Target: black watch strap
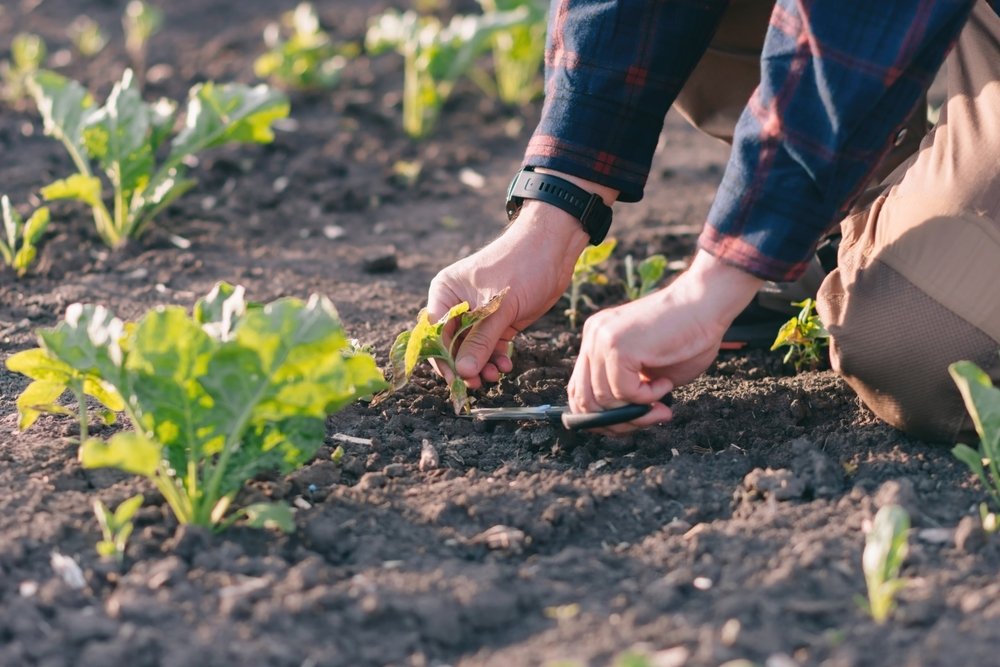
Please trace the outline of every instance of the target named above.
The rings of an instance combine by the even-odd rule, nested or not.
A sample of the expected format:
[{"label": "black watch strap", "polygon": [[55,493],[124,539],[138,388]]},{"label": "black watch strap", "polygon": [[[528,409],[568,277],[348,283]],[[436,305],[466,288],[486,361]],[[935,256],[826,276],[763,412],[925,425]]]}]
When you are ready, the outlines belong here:
[{"label": "black watch strap", "polygon": [[508,219],[513,220],[519,211],[524,199],[535,199],[554,205],[580,220],[583,227],[590,237],[590,244],[596,245],[602,242],[608,233],[612,220],[612,211],[598,194],[591,193],[562,178],[553,175],[535,172],[532,167],[524,167],[513,179],[508,190],[506,208]]}]

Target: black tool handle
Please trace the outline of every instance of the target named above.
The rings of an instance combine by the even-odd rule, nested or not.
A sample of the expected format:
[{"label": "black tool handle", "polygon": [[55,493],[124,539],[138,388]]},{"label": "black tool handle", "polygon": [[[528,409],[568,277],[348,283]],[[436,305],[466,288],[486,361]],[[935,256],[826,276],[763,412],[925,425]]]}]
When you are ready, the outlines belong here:
[{"label": "black tool handle", "polygon": [[586,413],[573,413],[567,412],[561,415],[561,424],[568,430],[581,430],[613,425],[623,423],[636,419],[648,413],[651,409],[651,405],[637,404],[630,404],[600,412]]}]

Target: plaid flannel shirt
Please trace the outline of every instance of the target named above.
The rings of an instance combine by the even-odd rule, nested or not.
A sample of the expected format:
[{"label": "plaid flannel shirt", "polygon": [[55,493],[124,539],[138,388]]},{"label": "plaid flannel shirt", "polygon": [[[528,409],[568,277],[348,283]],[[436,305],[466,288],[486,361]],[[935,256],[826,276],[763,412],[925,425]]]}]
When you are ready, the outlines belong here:
[{"label": "plaid flannel shirt", "polygon": [[[849,208],[953,46],[975,3],[970,0],[777,0],[761,55],[761,82],[738,120],[731,156],[698,245],[726,262],[767,280],[793,280],[802,273],[819,239]],[[553,0],[546,60],[546,96],[541,121],[528,146],[524,163],[565,172],[618,189],[623,202],[640,200],[666,112],[707,47],[728,5],[727,0]],[[1000,0],[990,0],[994,10],[1000,9]]]}]

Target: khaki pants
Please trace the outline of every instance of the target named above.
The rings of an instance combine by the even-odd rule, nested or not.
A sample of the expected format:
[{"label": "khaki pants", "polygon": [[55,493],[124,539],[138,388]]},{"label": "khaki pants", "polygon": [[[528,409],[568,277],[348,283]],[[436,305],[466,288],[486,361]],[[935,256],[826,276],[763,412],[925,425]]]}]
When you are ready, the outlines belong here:
[{"label": "khaki pants", "polygon": [[[876,415],[894,426],[925,439],[975,443],[974,429],[946,367],[955,360],[970,359],[985,369],[996,382],[1000,381],[1000,86],[1000,18],[980,0],[946,63],[947,99],[937,126],[927,134],[922,107],[896,138],[895,148],[877,170],[876,181],[841,225],[842,238],[837,269],[827,276],[818,292],[818,312],[831,333],[831,363]],[[676,108],[699,128],[722,139],[730,141],[737,117],[759,79],[759,54],[772,4],[766,0],[734,0],[711,46],[676,101]]]}]

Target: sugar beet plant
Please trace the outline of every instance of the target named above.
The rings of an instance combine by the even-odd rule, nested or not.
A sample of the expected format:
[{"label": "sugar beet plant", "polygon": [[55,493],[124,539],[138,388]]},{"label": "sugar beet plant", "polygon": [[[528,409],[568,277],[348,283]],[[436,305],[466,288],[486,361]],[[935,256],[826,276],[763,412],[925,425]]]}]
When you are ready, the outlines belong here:
[{"label": "sugar beet plant", "polygon": [[489,45],[491,37],[501,31],[525,24],[532,15],[526,6],[515,10],[479,15],[457,15],[446,25],[434,17],[418,15],[415,11],[401,12],[390,10],[375,18],[369,26],[366,36],[366,49],[373,54],[394,50],[404,57],[403,127],[411,137],[421,138],[429,134],[434,127],[444,104],[450,96],[456,83],[470,71],[476,59]]},{"label": "sugar beet plant", "polygon": [[[17,400],[21,429],[31,426],[41,413],[69,413],[57,400],[68,390],[75,395],[80,428],[80,460],[86,468],[112,467],[148,478],[163,495],[179,522],[219,528],[245,517],[254,525],[290,526],[290,510],[282,504],[258,504],[232,511],[230,505],[246,482],[264,470],[291,471],[309,460],[324,441],[326,417],[355,400],[386,387],[373,358],[351,347],[331,302],[316,295],[306,302],[287,297],[262,306],[247,304],[242,288],[221,284],[196,304],[192,316],[179,307],[158,307],[146,313],[137,323],[125,324],[101,306],[74,304],[56,327],[38,331],[40,347],[15,354],[7,360],[7,367],[34,380]],[[124,411],[133,428],[104,440],[88,435],[87,394],[97,399],[108,412]]]},{"label": "sugar beet plant", "polygon": [[5,263],[13,269],[19,277],[25,275],[37,254],[37,245],[49,224],[50,218],[49,210],[45,207],[39,208],[25,221],[12,206],[8,197],[4,195],[0,200],[0,209],[2,215],[5,238],[0,238],[0,255]]},{"label": "sugar beet plant", "polygon": [[357,45],[335,45],[328,34],[321,29],[319,19],[311,4],[302,2],[292,11],[283,13],[280,23],[269,23],[264,32],[264,40],[268,50],[255,61],[254,68],[257,76],[270,80],[273,84],[287,88],[310,90],[330,89],[338,84],[343,69],[349,59],[358,53]]},{"label": "sugar beet plant", "polygon": [[[42,71],[33,78],[30,87],[44,122],[45,133],[63,143],[77,172],[41,189],[46,200],[76,199],[90,207],[99,237],[113,249],[140,235],[150,222],[166,207],[196,184],[187,174],[186,161],[199,152],[231,143],[267,143],[273,140],[272,123],[290,113],[286,96],[263,85],[252,87],[240,84],[217,85],[210,82],[195,85],[190,91],[183,127],[169,142],[163,162],[157,166],[157,155],[173,133],[177,105],[165,99],[151,105],[143,100],[128,69],[100,107],[81,85],[54,72]],[[103,171],[111,187],[111,205],[107,205],[99,171]]]},{"label": "sugar beet plant", "polygon": [[810,298],[791,304],[800,308],[800,312],[782,325],[770,349],[773,351],[785,346],[789,348],[784,358],[784,363],[792,363],[797,371],[809,368],[815,368],[820,362],[824,351],[829,343],[829,334],[815,311],[815,301]]},{"label": "sugar beet plant", "polygon": [[878,624],[884,623],[890,616],[896,605],[896,595],[906,586],[906,581],[899,576],[908,552],[908,541],[910,525],[910,518],[906,511],[898,505],[887,505],[878,510],[874,519],[871,531],[868,533],[862,559],[862,565],[869,598],[858,600],[859,604],[867,611]]},{"label": "sugar beet plant", "polygon": [[616,239],[607,239],[598,245],[587,247],[578,258],[575,264],[568,293],[569,308],[565,312],[572,328],[576,328],[580,313],[579,309],[581,301],[585,303],[592,308],[597,308],[587,295],[582,292],[583,286],[589,284],[606,285],[609,281],[608,276],[601,271],[601,267],[605,264],[617,245]]},{"label": "sugar beet plant", "polygon": [[527,105],[542,93],[541,68],[544,56],[546,33],[546,4],[538,0],[478,0],[485,15],[516,11],[527,8],[528,14],[524,22],[493,34],[490,39],[498,98],[506,104],[517,105]]},{"label": "sugar beet plant", "polygon": [[663,254],[654,254],[636,263],[632,255],[627,255],[624,260],[625,270],[625,281],[624,285],[627,297],[630,301],[634,301],[655,291],[665,275],[668,265],[668,259]]},{"label": "sugar beet plant", "polygon": [[45,61],[47,54],[47,48],[45,42],[40,36],[29,33],[18,33],[11,41],[11,58],[0,63],[0,79],[3,83],[2,94],[4,100],[11,105],[20,106],[28,96],[28,83]]},{"label": "sugar beet plant", "polygon": [[[458,374],[455,367],[455,355],[464,335],[476,324],[496,312],[507,293],[507,288],[481,306],[471,310],[468,301],[458,304],[436,322],[431,322],[427,310],[422,309],[413,328],[398,335],[390,351],[390,363],[392,375],[391,391],[397,390],[406,385],[417,365],[424,361],[434,359],[450,368],[452,378],[449,388],[450,397],[456,415],[468,408],[468,390],[465,382]],[[450,337],[450,343],[445,339]]]},{"label": "sugar beet plant", "polygon": [[[996,505],[1000,508],[1000,389],[994,387],[989,375],[970,361],[960,361],[949,366],[949,371],[960,392],[980,439],[977,450],[965,444],[957,444],[951,452],[974,472]],[[983,505],[980,509],[985,528],[996,530],[995,514],[992,519],[987,507]]]}]

